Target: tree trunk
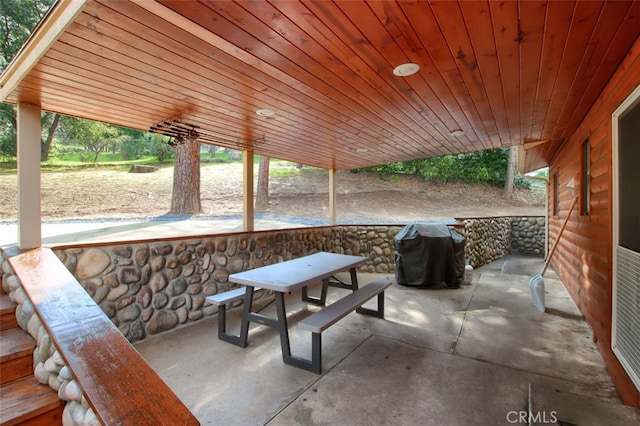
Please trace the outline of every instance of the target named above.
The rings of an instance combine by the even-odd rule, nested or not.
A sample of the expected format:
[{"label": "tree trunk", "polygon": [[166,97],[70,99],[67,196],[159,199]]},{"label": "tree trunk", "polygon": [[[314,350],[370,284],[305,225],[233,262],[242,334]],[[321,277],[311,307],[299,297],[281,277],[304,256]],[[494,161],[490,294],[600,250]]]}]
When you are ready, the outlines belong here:
[{"label": "tree trunk", "polygon": [[505,184],[503,190],[503,197],[509,199],[513,198],[513,193],[514,185],[516,164],[517,150],[517,146],[511,146],[509,151],[508,162],[505,180]]},{"label": "tree trunk", "polygon": [[190,142],[183,144],[179,144],[175,149],[173,188],[170,214],[197,214],[202,212],[200,196],[200,144],[197,142]]},{"label": "tree trunk", "polygon": [[270,157],[260,156],[258,181],[256,197],[255,204],[255,209],[260,210],[266,210],[268,206],[268,196],[269,174]]},{"label": "tree trunk", "polygon": [[41,156],[40,161],[49,161],[50,148],[61,118],[60,114],[55,114],[52,124],[49,127],[47,137],[45,141],[41,141]]}]

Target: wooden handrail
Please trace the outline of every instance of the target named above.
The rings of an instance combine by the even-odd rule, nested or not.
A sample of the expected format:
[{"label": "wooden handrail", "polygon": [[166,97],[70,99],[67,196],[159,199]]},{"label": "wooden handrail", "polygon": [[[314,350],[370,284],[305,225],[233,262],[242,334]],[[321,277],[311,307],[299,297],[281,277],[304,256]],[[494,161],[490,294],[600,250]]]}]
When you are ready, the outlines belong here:
[{"label": "wooden handrail", "polygon": [[50,249],[38,248],[12,256],[8,259],[48,334],[78,383],[98,419],[105,425],[138,425],[143,424],[166,425],[199,425],[198,421],[189,410],[146,362],[81,286],[75,278]]}]

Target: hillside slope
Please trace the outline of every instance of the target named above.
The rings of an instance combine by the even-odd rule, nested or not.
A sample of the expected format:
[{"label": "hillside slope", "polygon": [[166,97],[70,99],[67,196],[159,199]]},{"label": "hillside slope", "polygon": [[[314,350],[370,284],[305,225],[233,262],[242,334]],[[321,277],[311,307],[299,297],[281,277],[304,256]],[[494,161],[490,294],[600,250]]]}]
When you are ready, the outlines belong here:
[{"label": "hillside slope", "polygon": [[[373,173],[355,173],[340,170],[337,174],[337,204],[339,221],[366,220],[399,223],[411,221],[458,217],[514,215],[544,215],[544,188],[516,191],[513,201],[501,198],[501,189],[482,185],[476,186],[460,184],[430,184],[415,176],[392,176],[382,177]],[[173,170],[170,166],[154,173],[134,174],[123,171],[102,169],[67,172],[45,172],[42,176],[42,201],[43,219],[152,217],[166,214],[170,207],[172,188]],[[273,162],[271,168],[269,213],[326,220],[328,216],[328,171],[312,168],[297,169],[287,163]],[[216,216],[242,213],[242,164],[228,164],[203,164],[201,170],[201,198],[204,215]],[[0,174],[0,220],[11,221],[16,219],[17,178],[15,174]]]}]

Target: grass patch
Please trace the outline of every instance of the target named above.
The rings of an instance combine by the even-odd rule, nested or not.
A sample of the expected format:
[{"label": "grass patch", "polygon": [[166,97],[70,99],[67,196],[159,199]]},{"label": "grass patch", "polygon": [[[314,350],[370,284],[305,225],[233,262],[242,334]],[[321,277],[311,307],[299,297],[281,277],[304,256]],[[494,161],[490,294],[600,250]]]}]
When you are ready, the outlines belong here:
[{"label": "grass patch", "polygon": [[273,178],[287,178],[294,177],[303,176],[304,172],[303,173],[303,168],[297,168],[293,165],[282,164],[278,164],[273,167],[269,167],[269,176]]},{"label": "grass patch", "polygon": [[380,173],[379,174],[380,179],[386,182],[399,182],[401,178],[400,176],[396,174]]},{"label": "grass patch", "polygon": [[284,160],[272,159],[270,163],[269,174],[270,178],[278,178],[283,179],[297,177],[305,178],[306,177],[315,176],[319,173],[327,173],[326,170],[310,166],[299,167],[297,164]]}]

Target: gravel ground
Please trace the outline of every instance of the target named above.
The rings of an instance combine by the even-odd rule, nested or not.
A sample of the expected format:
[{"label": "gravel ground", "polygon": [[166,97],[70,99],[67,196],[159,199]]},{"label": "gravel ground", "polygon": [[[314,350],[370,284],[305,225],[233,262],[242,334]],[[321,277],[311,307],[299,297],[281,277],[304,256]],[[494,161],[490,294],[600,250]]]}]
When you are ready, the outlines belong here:
[{"label": "gravel ground", "polygon": [[[415,176],[383,176],[373,173],[354,173],[340,170],[337,174],[337,198],[338,219],[339,223],[401,223],[457,217],[479,217],[509,215],[544,215],[544,190],[517,191],[512,201],[501,198],[501,189],[482,185],[475,186],[460,184],[430,184]],[[185,216],[168,216],[172,190],[173,168],[165,167],[154,173],[133,174],[126,171],[101,168],[67,172],[45,172],[42,176],[42,214],[44,222],[69,221],[115,222],[120,221],[167,221],[184,220]],[[265,210],[256,212],[256,218],[312,225],[328,223],[328,171],[306,167],[298,169],[289,163],[273,162],[271,167],[269,207]],[[192,220],[213,220],[242,218],[242,164],[204,164],[201,168],[201,192],[202,214],[188,217]],[[15,173],[0,173],[0,223],[15,222],[17,215],[17,178]]]}]

